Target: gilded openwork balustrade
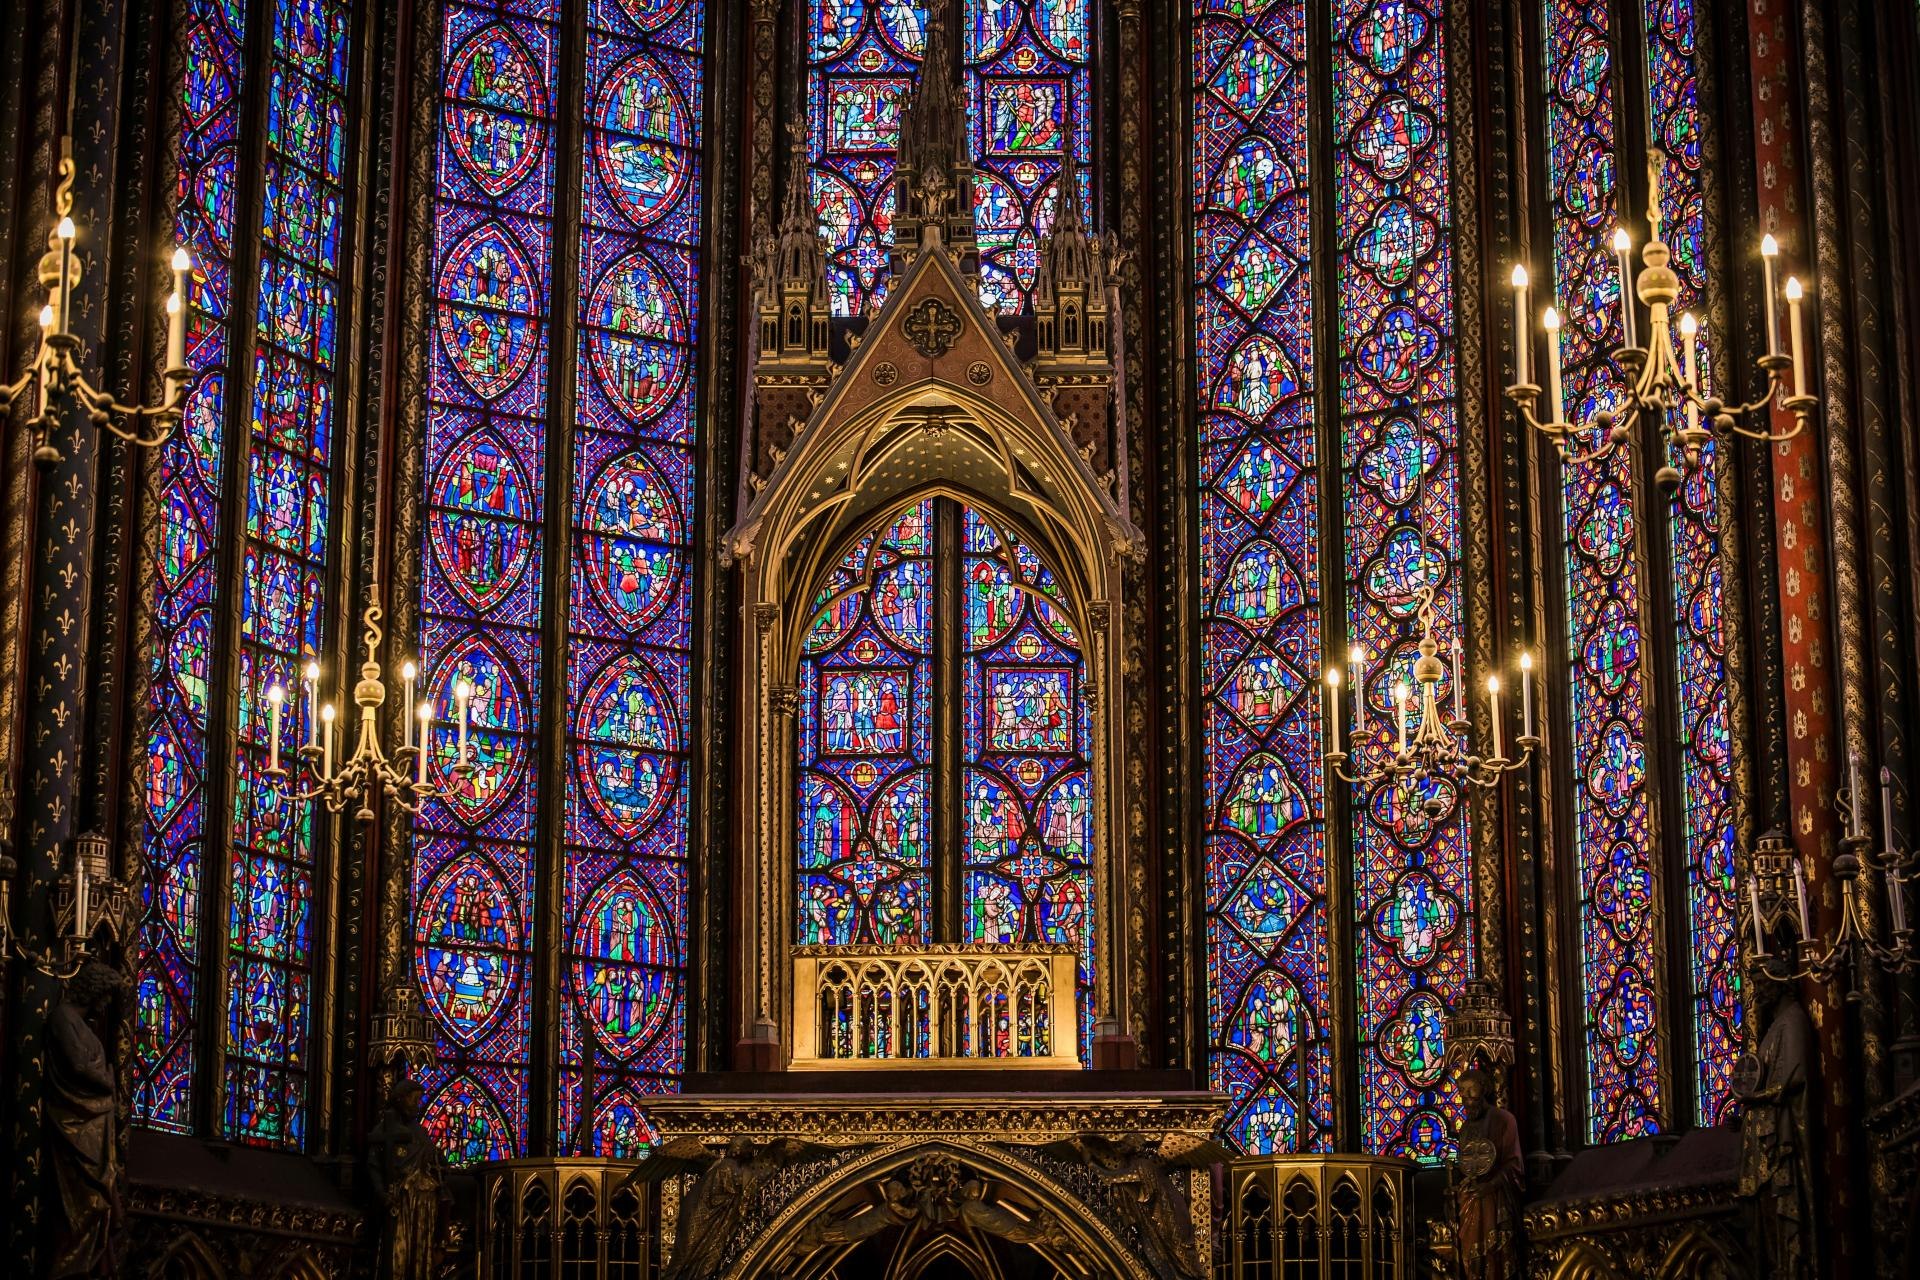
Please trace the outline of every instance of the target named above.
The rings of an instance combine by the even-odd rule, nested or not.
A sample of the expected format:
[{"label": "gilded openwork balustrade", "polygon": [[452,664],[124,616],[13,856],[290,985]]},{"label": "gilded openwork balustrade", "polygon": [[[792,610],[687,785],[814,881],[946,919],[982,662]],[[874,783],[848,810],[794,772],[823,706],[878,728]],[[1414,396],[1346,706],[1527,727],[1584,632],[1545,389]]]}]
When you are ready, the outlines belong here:
[{"label": "gilded openwork balustrade", "polygon": [[1008,1067],[1078,1067],[1074,948],[1064,945],[954,944],[933,946],[806,946],[793,949],[795,1068],[891,1065],[974,1066],[984,1059]]}]

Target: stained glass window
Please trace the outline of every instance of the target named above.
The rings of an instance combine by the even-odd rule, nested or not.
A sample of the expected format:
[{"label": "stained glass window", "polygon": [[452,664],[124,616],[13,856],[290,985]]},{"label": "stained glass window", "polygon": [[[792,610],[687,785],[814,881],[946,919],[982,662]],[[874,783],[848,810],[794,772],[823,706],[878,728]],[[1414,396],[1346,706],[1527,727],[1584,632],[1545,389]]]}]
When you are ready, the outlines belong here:
[{"label": "stained glass window", "polygon": [[[1675,497],[1669,522],[1684,813],[1686,906],[1690,938],[1690,981],[1697,1123],[1719,1124],[1733,1115],[1732,1067],[1740,1048],[1743,1004],[1737,946],[1734,834],[1730,806],[1730,738],[1721,597],[1716,447],[1710,442]],[[1710,390],[1713,338],[1702,313],[1707,284],[1706,235],[1693,6],[1678,0],[1645,0],[1650,133],[1659,152],[1660,201],[1664,233],[1681,286],[1676,308],[1694,311],[1701,321],[1699,367]]]},{"label": "stained glass window", "polygon": [[562,914],[566,996],[561,1001],[560,1129],[563,1151],[633,1159],[653,1138],[642,1111],[642,1096],[671,1088],[684,1063],[684,981],[688,827],[687,732],[691,711],[690,516],[694,496],[695,346],[700,337],[701,117],[704,6],[697,0],[589,0],[584,101],[587,158],[580,243],[580,327],[573,450],[572,555],[567,668],[568,770]]},{"label": "stained glass window", "polygon": [[[1579,929],[1584,1000],[1589,1140],[1611,1141],[1655,1131],[1662,1123],[1656,975],[1648,963],[1658,944],[1645,755],[1647,678],[1642,658],[1641,593],[1635,560],[1631,451],[1619,450],[1603,460],[1566,467],[1562,490],[1566,554],[1574,798],[1574,845],[1580,889]],[[1544,7],[1547,102],[1548,179],[1551,194],[1554,287],[1567,312],[1561,339],[1568,416],[1586,423],[1596,410],[1610,407],[1621,376],[1607,353],[1621,343],[1620,282],[1609,240],[1619,218],[1615,163],[1617,90],[1608,12],[1602,7],[1562,0],[1548,0]]]},{"label": "stained glass window", "polygon": [[[162,450],[162,556],[154,592],[156,631],[147,790],[149,876],[136,999],[137,1118],[183,1133],[193,1128],[198,1038],[210,995],[225,997],[219,1037],[221,1131],[229,1139],[260,1145],[299,1146],[305,1141],[315,917],[314,831],[310,816],[264,780],[267,686],[295,687],[301,662],[321,649],[322,598],[329,567],[346,151],[350,8],[333,0],[280,0],[266,7],[188,5],[181,32],[185,66],[176,229],[194,258],[189,327],[190,364],[221,369],[189,400],[181,433]],[[264,104],[257,241],[236,247],[241,149],[242,49],[249,21],[265,23]],[[238,261],[257,247],[258,288],[244,383],[234,375],[233,280]],[[222,964],[216,983],[203,973],[209,840],[225,868]],[[226,421],[228,386],[250,386],[250,413],[244,431]],[[232,717],[232,774],[215,764],[229,749],[211,741],[217,707]],[[238,645],[238,686],[221,690],[211,677],[228,645]],[[217,552],[230,517],[241,517],[235,565],[222,567]],[[230,453],[238,447],[243,504],[229,508]],[[305,733],[305,703],[296,698],[287,734]],[[207,807],[231,785],[230,823]],[[221,624],[237,593],[238,636]]]},{"label": "stained glass window", "polygon": [[[161,448],[159,498],[164,514],[158,569],[150,591],[154,619],[144,815],[147,825],[145,892],[135,987],[133,1114],[141,1123],[182,1133],[192,1127],[198,1032],[206,1001],[201,939],[208,758],[209,704],[216,603],[224,603],[215,553],[224,519],[225,378],[205,380],[186,403],[180,430]],[[175,232],[194,260],[188,295],[188,359],[195,368],[225,367],[228,359],[245,6],[213,0],[192,0],[183,9],[179,39],[186,67],[178,98],[181,121]]]},{"label": "stained glass window", "polygon": [[[437,732],[432,773],[455,789],[420,815],[414,876],[415,969],[440,1036],[425,1119],[457,1164],[525,1153],[534,1108],[549,1108],[558,1152],[632,1159],[654,1141],[644,1098],[673,1088],[683,1068],[692,625],[690,545],[697,444],[695,353],[700,336],[704,7],[699,1],[586,0],[577,29],[554,4],[452,5],[445,29],[435,223],[436,325],[427,452],[428,545],[422,591],[426,687],[448,718]],[[532,1100],[535,1020],[557,1027],[554,1102]],[[451,710],[459,681],[473,688],[472,778],[451,773],[459,748]],[[554,244],[577,236],[578,285],[572,298],[553,293]],[[557,988],[536,1008],[532,958],[550,947],[561,955]],[[559,102],[559,67],[578,55],[586,68],[577,104]],[[550,421],[563,358],[574,404],[564,436]],[[558,182],[580,180],[577,231],[557,218]],[[553,452],[562,450],[571,474],[564,497],[545,490]],[[565,803],[541,805],[552,757],[564,772]],[[578,155],[557,155],[566,113],[580,119]],[[553,327],[562,314],[577,320],[574,350],[554,349]],[[564,653],[543,661],[546,628],[563,618]],[[550,681],[559,681],[565,722],[544,723]],[[557,938],[542,939],[549,886],[557,893]],[[558,825],[557,854],[543,853],[545,822]]]},{"label": "stained glass window", "polygon": [[[1019,944],[1064,943],[1078,947],[1082,1046],[1090,1036],[1093,912],[1089,851],[1092,837],[1088,761],[1091,728],[1078,638],[1051,569],[1009,526],[973,508],[925,499],[904,509],[846,551],[816,594],[799,673],[796,943],[807,944],[982,942]],[[958,883],[958,936],[940,939],[937,883]],[[957,758],[937,759],[947,738],[932,729],[952,715],[959,725]],[[951,810],[959,848],[942,848],[938,816]],[[959,660],[943,676],[938,653],[954,643]],[[940,613],[936,599],[958,599],[957,616]],[[952,878],[934,876],[937,859],[950,860]]]},{"label": "stained glass window", "polygon": [[802,944],[919,943],[931,940],[931,776],[933,677],[933,503],[925,500],[902,512],[887,528],[856,543],[822,586],[806,638],[799,685],[800,819],[795,941]]},{"label": "stained glass window", "polygon": [[967,0],[965,53],[973,157],[977,168],[974,197],[982,301],[990,308],[1016,314],[1027,307],[1038,269],[1039,242],[1051,225],[1059,178],[1070,148],[1081,177],[1077,194],[1085,208],[1091,137],[1090,0]]},{"label": "stained glass window", "polygon": [[[540,882],[535,851],[535,749],[544,682],[540,629],[546,586],[545,501],[557,90],[560,5],[448,5],[444,27],[434,229],[435,330],[430,361],[426,456],[427,544],[421,575],[423,689],[441,711],[430,776],[453,793],[424,807],[416,826],[412,921],[415,971],[437,1034],[435,1061],[420,1077],[428,1097],[425,1121],[456,1164],[525,1154],[533,1008],[530,971]],[[456,685],[471,688],[471,775],[457,775]]]},{"label": "stained glass window", "polygon": [[[1335,182],[1339,263],[1340,392],[1348,636],[1367,653],[1366,723],[1380,749],[1388,746],[1395,682],[1411,684],[1424,595],[1429,592],[1440,636],[1460,636],[1459,430],[1456,407],[1445,18],[1436,0],[1336,0],[1333,27]],[[1473,972],[1471,865],[1463,797],[1449,784],[1384,784],[1354,793],[1354,865],[1363,1143],[1366,1150],[1435,1161],[1448,1154],[1459,1107],[1443,1069],[1445,1014]],[[1444,706],[1454,694],[1445,682],[1439,691]]]},{"label": "stained glass window", "polygon": [[1332,1133],[1328,882],[1320,704],[1314,693],[1322,661],[1319,493],[1309,181],[1310,92],[1306,74],[1309,15],[1301,0],[1252,7],[1233,0],[1198,0],[1194,13],[1194,122],[1195,312],[1200,413],[1200,581],[1204,688],[1209,1080],[1230,1099],[1224,1131],[1249,1152],[1330,1149]]}]

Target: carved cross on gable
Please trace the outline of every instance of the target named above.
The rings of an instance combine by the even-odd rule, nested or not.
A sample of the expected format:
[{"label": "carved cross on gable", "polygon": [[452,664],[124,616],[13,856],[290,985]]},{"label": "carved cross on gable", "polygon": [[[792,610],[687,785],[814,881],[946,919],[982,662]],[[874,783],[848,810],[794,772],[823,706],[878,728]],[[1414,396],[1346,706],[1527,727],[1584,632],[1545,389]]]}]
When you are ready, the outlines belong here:
[{"label": "carved cross on gable", "polygon": [[915,350],[928,359],[937,359],[952,347],[962,330],[962,318],[937,298],[928,297],[913,306],[903,323],[902,331]]}]

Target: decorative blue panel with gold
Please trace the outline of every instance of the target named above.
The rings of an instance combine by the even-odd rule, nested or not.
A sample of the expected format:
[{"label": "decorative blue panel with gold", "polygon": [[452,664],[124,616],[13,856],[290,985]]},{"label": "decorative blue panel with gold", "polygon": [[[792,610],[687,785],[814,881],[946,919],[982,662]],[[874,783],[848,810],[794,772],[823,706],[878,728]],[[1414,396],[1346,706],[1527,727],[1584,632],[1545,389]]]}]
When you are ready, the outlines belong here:
[{"label": "decorative blue panel with gold", "polygon": [[[146,834],[142,913],[135,968],[132,1114],[138,1123],[177,1132],[190,1132],[196,1100],[197,1038],[206,1010],[202,917],[206,867],[209,698],[215,639],[215,607],[226,602],[216,555],[225,519],[226,377],[207,378],[186,401],[181,427],[160,450],[158,502],[163,513],[159,563],[150,587],[153,624],[144,814]],[[188,291],[188,361],[198,369],[228,365],[244,28],[248,12],[242,4],[192,0],[182,7],[178,36],[185,67],[177,104],[181,115],[174,233],[193,259]]]},{"label": "decorative blue panel with gold", "polygon": [[982,302],[991,309],[1015,315],[1029,306],[1038,267],[1038,244],[1051,226],[1060,173],[1070,151],[1076,161],[1084,216],[1089,185],[1091,130],[1091,0],[966,0],[964,21],[970,131],[976,172],[974,199]]},{"label": "decorative blue panel with gold", "polygon": [[933,502],[912,505],[849,549],[817,595],[804,642],[799,681],[799,866],[796,880],[795,941],[802,944],[921,943],[931,940],[931,710],[933,703]]},{"label": "decorative blue panel with gold", "polygon": [[[531,963],[537,918],[535,755],[542,737],[538,714],[547,675],[539,643],[548,559],[544,540],[549,338],[560,4],[448,4],[443,27],[432,259],[434,297],[425,472],[426,545],[421,574],[422,689],[439,710],[429,774],[452,793],[425,805],[415,825],[411,925],[414,969],[436,1030],[436,1061],[421,1077],[428,1094],[425,1121],[456,1165],[525,1154],[533,1009]],[[456,776],[455,686],[471,687],[472,774]]]},{"label": "decorative blue panel with gold", "polygon": [[1236,0],[1195,0],[1193,42],[1195,340],[1200,403],[1200,592],[1205,768],[1208,1081],[1230,1097],[1224,1132],[1242,1150],[1258,1153],[1330,1149],[1332,1134],[1328,881],[1319,675],[1322,664],[1319,456],[1314,399],[1315,302],[1310,277],[1308,14],[1300,0],[1251,7]]},{"label": "decorative blue panel with gold", "polygon": [[571,502],[572,523],[566,680],[566,783],[560,939],[564,958],[559,1008],[559,1148],[562,1153],[633,1159],[653,1141],[643,1099],[674,1087],[685,1058],[684,1022],[693,588],[690,544],[697,435],[695,365],[700,319],[704,3],[700,0],[587,0],[584,148]]},{"label": "decorative blue panel with gold", "polygon": [[813,203],[828,244],[828,287],[833,315],[859,315],[884,297],[893,213],[892,178],[902,112],[915,83],[926,40],[927,7],[907,0],[808,0],[808,152]]}]

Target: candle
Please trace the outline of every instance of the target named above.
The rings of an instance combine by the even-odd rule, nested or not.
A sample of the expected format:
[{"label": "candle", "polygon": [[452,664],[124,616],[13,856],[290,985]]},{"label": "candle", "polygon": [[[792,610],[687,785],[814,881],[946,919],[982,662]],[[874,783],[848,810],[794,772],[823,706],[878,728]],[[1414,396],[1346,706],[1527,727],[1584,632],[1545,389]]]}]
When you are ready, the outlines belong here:
[{"label": "candle", "polygon": [[305,668],[304,680],[307,708],[307,720],[309,731],[308,747],[313,747],[319,744],[319,728],[317,706],[317,686],[320,675],[320,669],[318,663],[310,661]]},{"label": "candle", "polygon": [[1523,385],[1529,382],[1529,353],[1530,337],[1528,297],[1529,277],[1525,265],[1515,264],[1511,278],[1515,296],[1515,315],[1514,334],[1517,376],[1516,383]]},{"label": "candle", "polygon": [[470,704],[473,691],[473,686],[463,678],[455,684],[455,695],[458,713],[457,764],[463,766],[467,763],[469,738]]},{"label": "candle", "polygon": [[282,731],[283,707],[285,692],[282,686],[276,684],[269,687],[267,694],[270,712],[269,755],[268,772],[277,774],[280,770],[280,746]]},{"label": "candle", "polygon": [[191,263],[189,256],[183,247],[176,247],[170,263],[174,278],[174,288],[167,305],[169,316],[168,371],[183,368],[185,364],[185,331],[187,287],[187,276]]},{"label": "candle", "polygon": [[1365,736],[1367,715],[1366,688],[1366,670],[1367,654],[1363,646],[1354,646],[1350,651],[1349,658],[1353,673],[1356,723],[1353,733],[1355,742],[1362,742]]},{"label": "candle", "polygon": [[419,786],[425,787],[431,730],[433,721],[433,705],[430,699],[421,703],[418,709],[418,718],[420,722],[420,747],[417,757],[417,781]]},{"label": "candle", "polygon": [[322,779],[331,779],[333,774],[334,744],[334,724],[337,710],[330,702],[321,708],[320,717],[323,725],[322,746]]},{"label": "candle", "polygon": [[1778,243],[1771,233],[1763,236],[1760,249],[1763,262],[1763,308],[1766,329],[1767,355],[1779,354],[1779,345],[1775,282],[1775,260],[1779,251]]},{"label": "candle", "polygon": [[1532,698],[1531,694],[1533,661],[1530,652],[1523,651],[1520,657],[1522,702],[1523,706],[1523,736],[1530,738],[1534,736]]},{"label": "candle", "polygon": [[71,260],[74,242],[77,233],[75,225],[70,216],[63,216],[56,228],[56,233],[61,243],[60,277],[56,287],[58,327],[61,333],[67,332],[70,313]]},{"label": "candle", "polygon": [[1904,900],[1904,883],[1899,876],[1890,871],[1885,874],[1888,891],[1892,929],[1897,934],[1905,933],[1907,929]]},{"label": "candle", "polygon": [[1490,702],[1490,718],[1492,733],[1492,760],[1503,760],[1501,733],[1502,733],[1499,702],[1499,681],[1497,676],[1488,676],[1487,686]]},{"label": "candle", "polygon": [[73,871],[75,886],[75,916],[74,929],[75,937],[84,940],[88,934],[89,896],[89,884],[88,871],[77,846],[74,855]]},{"label": "candle", "polygon": [[1340,692],[1341,676],[1338,668],[1329,668],[1324,676],[1328,692],[1328,715],[1331,749],[1331,754],[1340,755]]},{"label": "candle", "polygon": [[1542,323],[1547,335],[1548,363],[1548,391],[1549,423],[1560,423],[1564,421],[1562,414],[1562,382],[1561,356],[1559,334],[1561,326],[1560,316],[1554,307],[1548,306],[1543,313]]},{"label": "candle", "polygon": [[[1692,311],[1681,314],[1679,325],[1683,341],[1683,377],[1687,388],[1697,395],[1700,389],[1698,379],[1698,322]],[[1699,405],[1689,398],[1686,407],[1687,428],[1690,432],[1699,429]]]},{"label": "candle", "polygon": [[1625,227],[1617,227],[1612,238],[1612,247],[1617,260],[1623,341],[1625,347],[1636,347],[1635,318],[1633,303],[1630,292],[1631,276],[1630,256],[1631,241]]},{"label": "candle", "polygon": [[[404,694],[403,733],[405,733],[407,724],[414,716],[415,681],[418,671],[415,663],[410,660],[404,663],[402,670]],[[424,735],[420,746],[425,747]]]},{"label": "candle", "polygon": [[1748,878],[1753,930],[1756,956],[1765,956],[1767,952],[1764,931],[1764,922],[1762,906],[1758,890],[1757,875],[1751,873]]},{"label": "candle", "polygon": [[1801,310],[1803,291],[1799,279],[1790,276],[1786,281],[1785,294],[1788,304],[1794,395],[1799,398],[1806,395],[1807,378],[1804,348],[1804,329]]},{"label": "candle", "polygon": [[1453,719],[1457,722],[1465,720],[1464,705],[1463,652],[1460,640],[1457,635],[1453,641],[1451,650],[1452,666]]},{"label": "candle", "polygon": [[1398,727],[1398,748],[1401,753],[1405,753],[1407,749],[1408,731],[1408,700],[1411,692],[1406,682],[1398,682],[1394,687],[1394,694]]},{"label": "candle", "polygon": [[1863,835],[1864,794],[1860,784],[1859,770],[1860,760],[1857,752],[1849,752],[1849,784],[1850,834],[1855,840]]},{"label": "candle", "polygon": [[1883,833],[1883,852],[1891,854],[1895,847],[1894,840],[1892,800],[1892,782],[1890,769],[1883,766],[1879,774]]},{"label": "candle", "polygon": [[1811,930],[1807,896],[1807,886],[1801,862],[1797,856],[1793,859],[1793,869],[1800,931],[1803,941],[1811,938]]}]

